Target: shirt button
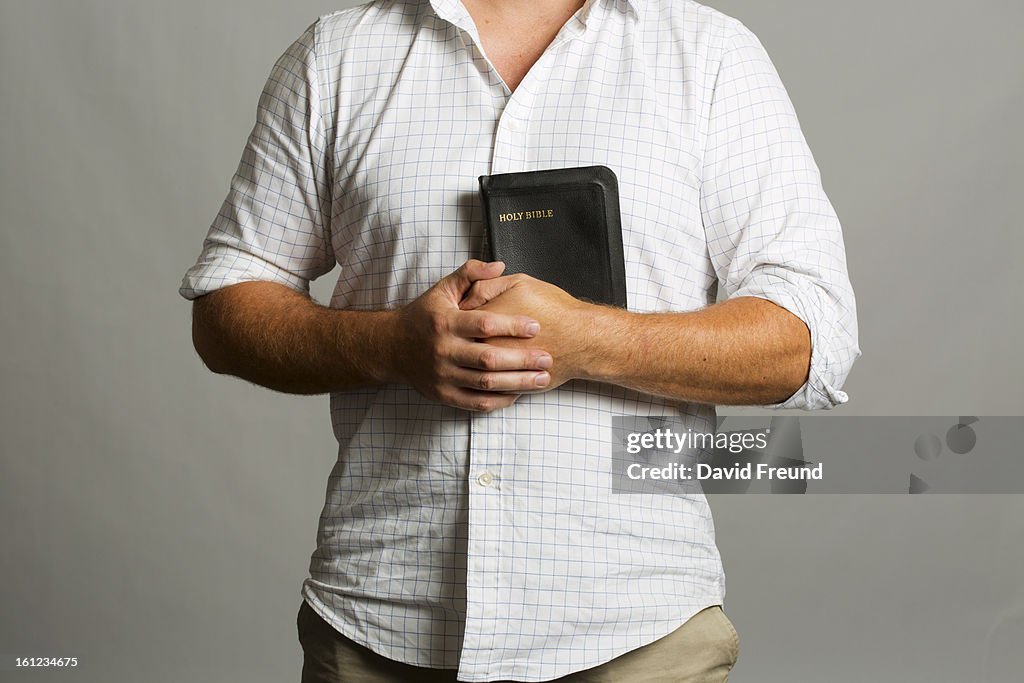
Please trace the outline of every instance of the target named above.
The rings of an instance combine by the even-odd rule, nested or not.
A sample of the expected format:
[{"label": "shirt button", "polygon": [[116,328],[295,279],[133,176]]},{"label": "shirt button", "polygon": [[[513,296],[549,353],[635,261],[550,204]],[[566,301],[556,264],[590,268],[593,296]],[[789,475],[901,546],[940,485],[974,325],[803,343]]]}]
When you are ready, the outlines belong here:
[{"label": "shirt button", "polygon": [[494,480],[494,476],[489,472],[484,472],[478,476],[477,480],[480,485],[486,487],[491,485]]},{"label": "shirt button", "polygon": [[506,125],[507,129],[512,132],[517,132],[521,130],[521,127],[518,121],[514,119],[509,119]]}]

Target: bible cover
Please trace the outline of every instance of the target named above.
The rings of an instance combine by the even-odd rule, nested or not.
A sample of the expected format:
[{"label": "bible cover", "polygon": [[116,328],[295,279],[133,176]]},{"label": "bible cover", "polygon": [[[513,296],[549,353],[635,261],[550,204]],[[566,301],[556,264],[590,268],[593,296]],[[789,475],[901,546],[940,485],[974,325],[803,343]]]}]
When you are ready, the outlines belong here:
[{"label": "bible cover", "polygon": [[500,260],[506,264],[505,274],[524,273],[558,286],[577,298],[625,308],[627,304],[617,178],[612,170],[604,166],[580,167],[479,176],[486,225],[486,258],[493,261]]}]

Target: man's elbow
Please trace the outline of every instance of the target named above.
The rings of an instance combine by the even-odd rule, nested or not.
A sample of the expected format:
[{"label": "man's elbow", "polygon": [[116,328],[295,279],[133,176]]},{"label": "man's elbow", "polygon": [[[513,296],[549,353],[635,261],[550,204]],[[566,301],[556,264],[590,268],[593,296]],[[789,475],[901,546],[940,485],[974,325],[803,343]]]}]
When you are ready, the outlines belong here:
[{"label": "man's elbow", "polygon": [[785,380],[791,396],[809,380],[812,356],[812,348],[811,333],[807,324],[796,316],[791,314],[792,320],[789,321],[792,331],[789,336],[791,343],[788,356],[789,361],[786,365],[787,371]]},{"label": "man's elbow", "polygon": [[845,403],[850,399],[842,389],[854,361],[861,355],[855,337],[851,338],[845,335],[831,335],[819,340],[822,346],[814,351],[811,344],[794,353],[792,365],[793,377],[802,376],[799,384],[784,402],[786,407],[800,408],[806,410],[829,410]]},{"label": "man's elbow", "polygon": [[781,353],[777,360],[772,384],[774,396],[770,403],[781,403],[791,398],[809,382],[812,356],[811,332],[806,323],[797,316],[783,309],[779,313],[779,328],[776,338],[783,341],[780,349]]},{"label": "man's elbow", "polygon": [[198,298],[193,302],[192,323],[192,337],[193,347],[206,367],[211,371],[217,374],[227,374],[231,371],[226,362],[227,354],[224,353],[222,338],[216,322],[215,308],[209,294]]}]

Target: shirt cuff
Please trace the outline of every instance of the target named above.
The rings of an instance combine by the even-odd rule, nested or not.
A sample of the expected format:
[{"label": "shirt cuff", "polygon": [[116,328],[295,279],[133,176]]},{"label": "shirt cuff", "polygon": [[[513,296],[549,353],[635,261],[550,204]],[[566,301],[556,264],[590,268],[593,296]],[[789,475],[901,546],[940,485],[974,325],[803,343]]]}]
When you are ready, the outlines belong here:
[{"label": "shirt cuff", "polygon": [[854,343],[850,353],[845,352],[842,339],[837,340],[840,330],[836,304],[818,285],[793,282],[793,274],[787,270],[784,274],[772,272],[776,269],[762,269],[756,276],[729,297],[753,296],[770,301],[792,313],[804,322],[810,331],[811,355],[808,379],[795,393],[782,402],[758,406],[769,409],[788,409],[792,408],[808,410],[831,409],[848,401],[848,394],[840,389],[855,359],[860,356],[860,351]]},{"label": "shirt cuff", "polygon": [[196,263],[186,271],[178,291],[181,296],[188,300],[192,300],[209,293],[231,285],[249,281],[269,281],[285,285],[300,293],[309,295],[309,281],[286,270],[258,256],[224,244],[213,244],[206,247]]}]

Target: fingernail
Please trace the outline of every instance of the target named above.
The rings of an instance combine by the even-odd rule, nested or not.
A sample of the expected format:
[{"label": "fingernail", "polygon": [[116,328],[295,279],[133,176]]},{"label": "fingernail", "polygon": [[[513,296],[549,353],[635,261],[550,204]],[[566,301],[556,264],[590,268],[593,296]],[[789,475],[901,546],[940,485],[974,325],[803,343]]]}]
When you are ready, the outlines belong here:
[{"label": "fingernail", "polygon": [[526,333],[531,336],[539,333],[540,329],[540,324],[536,322],[532,322],[526,325]]},{"label": "fingernail", "polygon": [[549,383],[550,379],[550,375],[547,373],[539,373],[535,378],[535,382],[536,386],[540,387],[544,387]]},{"label": "fingernail", "polygon": [[537,360],[536,364],[539,369],[549,369],[553,366],[553,361],[552,357],[548,356],[540,356]]}]

